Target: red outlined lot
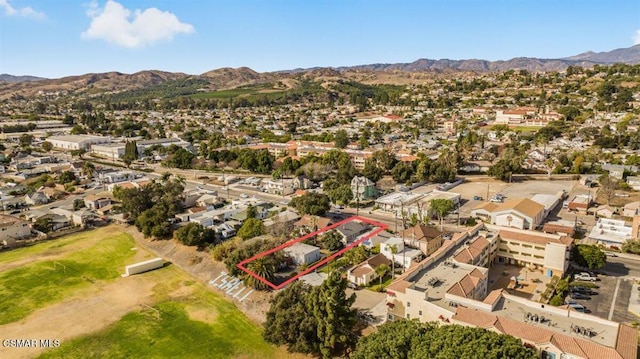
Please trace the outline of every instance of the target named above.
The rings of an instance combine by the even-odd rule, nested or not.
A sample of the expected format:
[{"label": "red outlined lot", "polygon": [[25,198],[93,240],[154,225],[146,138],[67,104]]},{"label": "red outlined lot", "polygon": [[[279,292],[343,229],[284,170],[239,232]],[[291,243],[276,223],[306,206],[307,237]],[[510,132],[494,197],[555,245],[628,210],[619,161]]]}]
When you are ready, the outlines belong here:
[{"label": "red outlined lot", "polygon": [[[352,216],[336,223],[290,241],[273,249],[260,253],[252,257],[242,261],[237,266],[238,268],[275,290],[281,289],[301,277],[311,272],[332,260],[371,237],[372,237],[388,228],[388,226],[382,223],[358,216]],[[346,223],[356,220],[365,223],[372,225],[376,227],[358,240],[351,243],[344,248],[318,262],[296,275],[277,285],[269,281],[253,272],[246,267],[248,263],[283,249],[310,238],[316,235],[338,227]]]}]

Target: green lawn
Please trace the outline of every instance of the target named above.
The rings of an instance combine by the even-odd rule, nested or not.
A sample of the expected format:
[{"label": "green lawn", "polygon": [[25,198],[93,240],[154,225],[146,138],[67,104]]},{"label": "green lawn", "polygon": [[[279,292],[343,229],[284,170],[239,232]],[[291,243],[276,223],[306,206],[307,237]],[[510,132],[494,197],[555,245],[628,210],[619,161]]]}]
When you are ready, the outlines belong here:
[{"label": "green lawn", "polygon": [[[154,306],[160,314],[150,309],[133,312],[122,317],[119,321],[99,332],[72,340],[63,344],[58,348],[43,354],[40,358],[89,358],[93,357],[110,358],[135,358],[139,357],[154,358],[281,358],[290,356],[281,348],[277,348],[266,343],[262,338],[260,328],[252,323],[228,300],[203,288],[196,291],[197,295],[179,301],[164,301]],[[215,313],[215,319],[207,322],[191,318],[188,313],[188,307],[204,308]]]},{"label": "green lawn", "polygon": [[373,280],[367,288],[368,289],[375,292],[381,292],[385,291],[386,287],[393,282],[394,278],[389,274],[387,274],[384,278],[382,284],[383,285],[380,285],[380,281],[379,279]]},{"label": "green lawn", "polygon": [[0,252],[0,263],[7,263],[33,256],[33,255],[40,254],[44,255],[61,253],[65,251],[65,247],[71,244],[77,243],[79,241],[88,239],[95,231],[90,231],[63,237],[59,239],[50,240],[36,243],[36,244],[26,247]]},{"label": "green lawn", "polygon": [[[128,259],[134,256],[136,252],[131,250],[135,243],[129,234],[119,233],[103,237],[88,248],[69,253],[56,260],[49,260],[39,261],[14,268],[0,273],[0,314],[0,324],[6,324],[24,318],[37,309],[62,300],[78,290],[88,287],[97,281],[106,281],[119,277]],[[100,231],[92,231],[77,235],[73,235],[67,238],[49,242],[18,250],[0,254],[0,259],[5,262],[22,258],[26,256],[58,249],[93,235],[108,234]]]}]

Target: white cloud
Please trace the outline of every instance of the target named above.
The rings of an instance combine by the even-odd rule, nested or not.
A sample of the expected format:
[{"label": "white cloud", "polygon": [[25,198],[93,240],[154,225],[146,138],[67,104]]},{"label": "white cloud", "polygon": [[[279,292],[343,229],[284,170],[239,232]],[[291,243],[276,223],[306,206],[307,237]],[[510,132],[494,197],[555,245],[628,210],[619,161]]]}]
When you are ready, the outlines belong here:
[{"label": "white cloud", "polygon": [[36,19],[42,19],[46,18],[45,14],[41,12],[35,10],[29,6],[21,8],[14,8],[9,2],[9,0],[0,0],[0,8],[4,10],[4,14],[10,16],[15,16],[26,17]]},{"label": "white cloud", "polygon": [[634,45],[639,44],[640,44],[640,28],[639,31],[638,29],[633,37],[634,43]]},{"label": "white cloud", "polygon": [[114,44],[131,48],[146,46],[162,40],[171,40],[175,34],[189,34],[195,31],[192,25],[181,22],[173,13],[152,8],[131,11],[115,1],[109,0],[101,10],[95,2],[89,4],[87,14],[91,19],[91,23],[88,29],[81,34],[82,38],[89,39],[101,39]]}]

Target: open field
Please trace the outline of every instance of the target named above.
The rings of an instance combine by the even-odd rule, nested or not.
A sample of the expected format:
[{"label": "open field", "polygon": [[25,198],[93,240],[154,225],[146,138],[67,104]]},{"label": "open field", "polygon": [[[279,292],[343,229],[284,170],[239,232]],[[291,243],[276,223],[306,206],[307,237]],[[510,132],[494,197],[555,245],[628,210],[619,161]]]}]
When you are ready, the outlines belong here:
[{"label": "open field", "polygon": [[[59,246],[55,246],[56,241],[46,242],[42,251],[38,245],[14,251],[0,254],[1,259],[6,254],[13,260],[3,261],[4,266],[10,267],[12,261],[24,262],[26,255],[39,256],[49,254],[48,258],[10,269],[4,268],[0,275],[0,280],[3,284],[0,288],[0,310],[3,314],[0,318],[0,324],[5,324],[24,318],[34,311],[71,296],[76,292],[93,287],[96,282],[105,282],[118,278],[124,266],[137,252],[130,250],[134,245],[134,241],[129,235],[118,233],[110,236],[107,231],[92,231],[94,243],[90,248],[84,248],[62,255],[65,248],[69,249],[72,245],[85,246],[81,238],[87,239],[86,233],[71,236]],[[57,252],[60,256],[53,256]],[[101,237],[100,241],[94,240]]]},{"label": "open field", "polygon": [[124,266],[152,256],[147,252],[136,248],[133,239],[118,226],[110,226],[100,229],[81,233],[17,250],[0,253],[0,291],[1,317],[0,332],[3,338],[21,338],[58,339],[62,346],[54,349],[38,348],[0,348],[0,358],[27,358],[36,356],[73,358],[98,357],[140,357],[143,352],[145,357],[282,358],[304,358],[304,356],[290,355],[285,350],[266,343],[261,336],[261,328],[246,317],[232,302],[209,290],[206,286],[175,266],[169,265],[155,271],[123,278]]}]

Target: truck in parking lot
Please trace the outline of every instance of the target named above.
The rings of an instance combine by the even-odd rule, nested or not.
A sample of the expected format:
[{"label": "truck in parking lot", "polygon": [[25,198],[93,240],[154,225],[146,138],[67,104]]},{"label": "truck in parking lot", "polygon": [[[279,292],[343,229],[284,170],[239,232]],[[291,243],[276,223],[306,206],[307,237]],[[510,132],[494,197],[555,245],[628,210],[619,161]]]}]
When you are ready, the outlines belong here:
[{"label": "truck in parking lot", "polygon": [[574,275],[574,279],[576,280],[583,281],[589,281],[593,282],[597,281],[597,277],[596,276],[586,272],[582,272]]}]

